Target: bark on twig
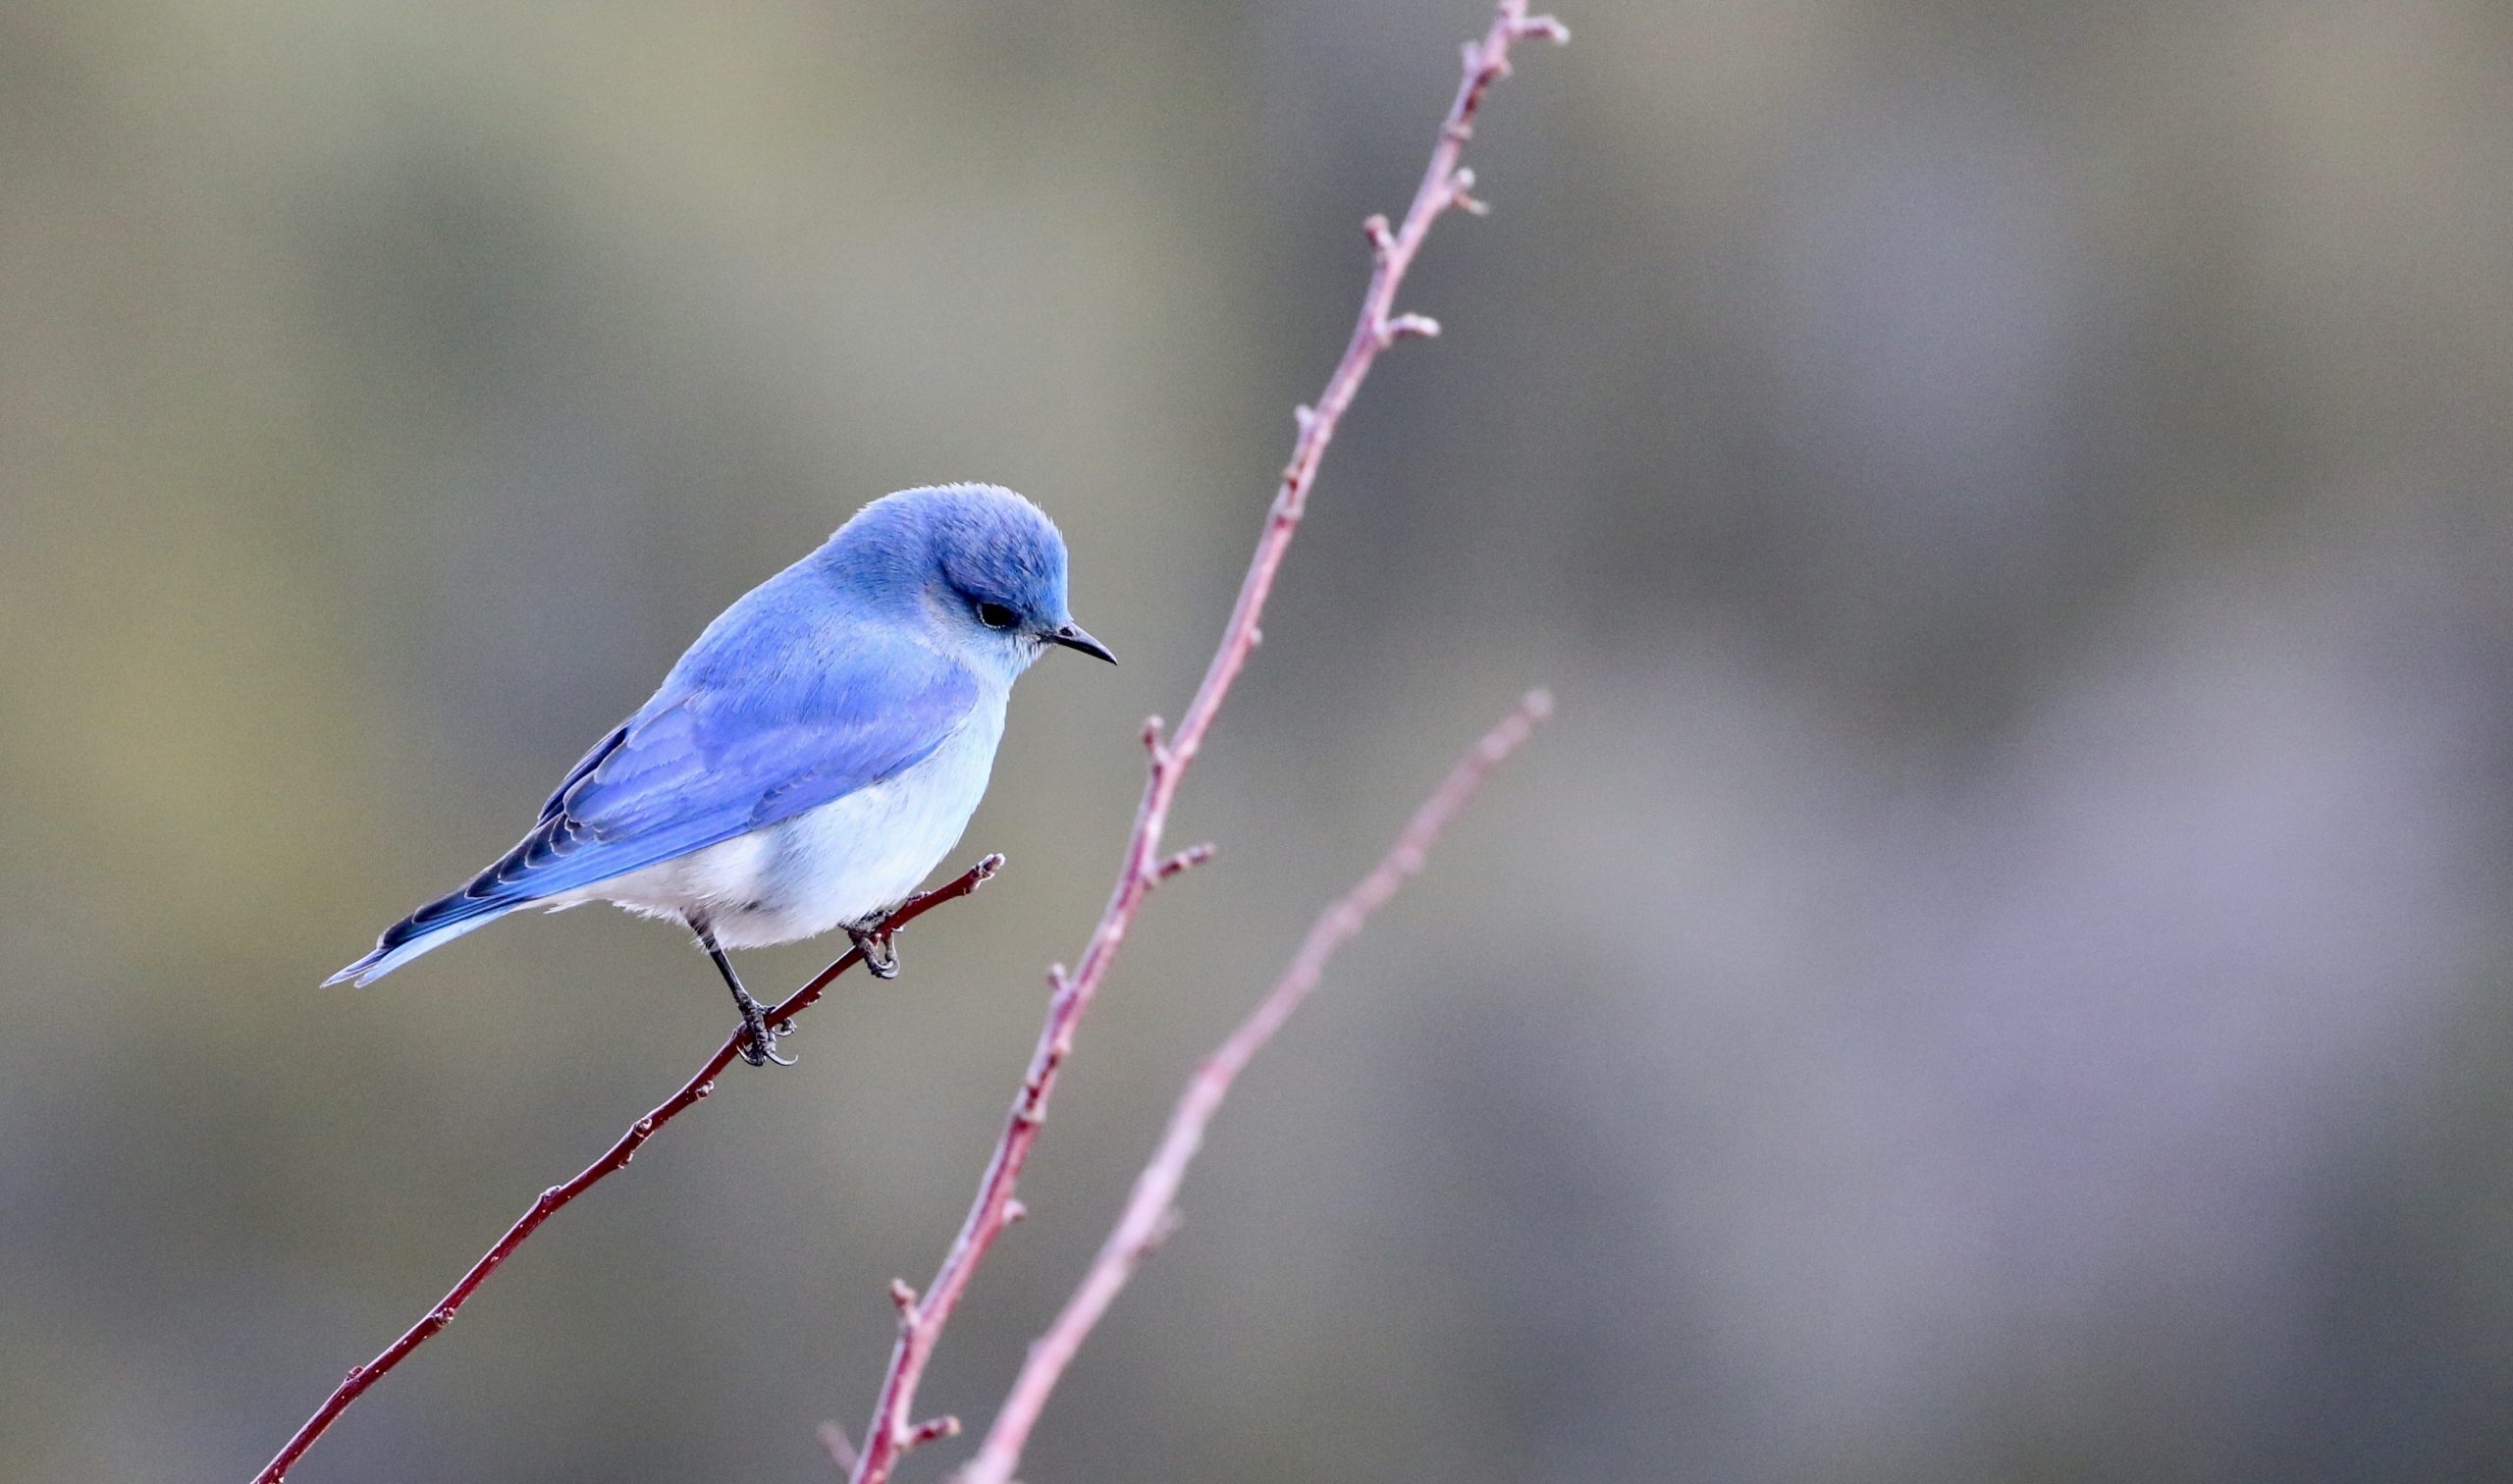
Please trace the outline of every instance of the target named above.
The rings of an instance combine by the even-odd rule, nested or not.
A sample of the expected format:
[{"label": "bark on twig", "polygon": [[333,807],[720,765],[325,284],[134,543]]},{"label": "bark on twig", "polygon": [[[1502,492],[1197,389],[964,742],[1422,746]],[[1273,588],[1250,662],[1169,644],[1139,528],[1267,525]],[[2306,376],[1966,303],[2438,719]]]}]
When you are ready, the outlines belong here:
[{"label": "bark on twig", "polygon": [[[253,1484],[277,1484],[333,1422],[379,1379],[446,1326],[474,1292],[552,1214],[629,1163],[640,1146],[664,1126],[712,1093],[716,1078],[725,1070],[745,1042],[746,1033],[738,1028],[710,1060],[675,1092],[625,1131],[602,1156],[565,1183],[548,1189],[425,1315],[370,1362],[354,1367],[256,1477]],[[991,854],[947,884],[910,899],[888,917],[884,931],[894,931],[936,907],[970,894],[999,870],[1003,857]],[[767,1014],[770,1025],[777,1024],[807,1010],[839,976],[863,960],[861,948],[851,949]]]},{"label": "bark on twig", "polygon": [[1486,778],[1551,713],[1549,695],[1532,692],[1461,758],[1371,872],[1317,918],[1285,973],[1250,1015],[1197,1070],[1177,1103],[1155,1153],[1138,1178],[1127,1204],[1082,1283],[1044,1333],[1031,1347],[1025,1363],[972,1462],[957,1476],[959,1484],[1008,1484],[1045,1403],[1083,1342],[1144,1260],[1167,1236],[1177,1221],[1176,1195],[1212,1119],[1238,1077],[1317,985],[1330,959],[1423,866],[1428,850],[1479,790]]},{"label": "bark on twig", "polygon": [[1363,225],[1374,260],[1355,328],[1315,405],[1296,408],[1297,438],[1227,624],[1206,672],[1175,730],[1165,734],[1158,716],[1148,720],[1141,734],[1149,756],[1149,774],[1111,896],[1076,967],[1049,971],[1050,1000],[1041,1034],[974,1200],[931,1284],[905,1311],[852,1477],[853,1484],[882,1484],[901,1456],[916,1445],[920,1429],[912,1420],[917,1390],[942,1329],[1015,1209],[1015,1191],[1077,1032],[1144,903],[1166,875],[1161,842],[1175,794],[1258,638],[1261,613],[1301,520],[1324,451],[1377,356],[1402,337],[1436,334],[1434,322],[1393,310],[1398,291],[1434,221],[1451,209],[1480,210],[1460,160],[1485,93],[1508,71],[1511,46],[1528,37],[1567,42],[1569,30],[1550,16],[1529,17],[1524,0],[1502,0],[1482,37],[1466,44],[1462,80],[1435,139],[1428,166],[1400,225],[1374,215]]}]

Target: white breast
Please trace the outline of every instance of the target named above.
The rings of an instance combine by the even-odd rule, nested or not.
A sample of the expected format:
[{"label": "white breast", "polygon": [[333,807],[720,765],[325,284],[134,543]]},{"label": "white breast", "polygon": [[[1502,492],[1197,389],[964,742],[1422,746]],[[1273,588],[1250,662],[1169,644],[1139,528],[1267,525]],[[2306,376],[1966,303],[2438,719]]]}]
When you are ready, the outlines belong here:
[{"label": "white breast", "polygon": [[984,698],[961,729],[924,761],[886,779],[795,818],[585,889],[553,907],[603,899],[643,914],[706,922],[725,948],[750,947],[796,940],[868,921],[911,894],[958,841],[983,795],[1003,726],[1005,696]]}]

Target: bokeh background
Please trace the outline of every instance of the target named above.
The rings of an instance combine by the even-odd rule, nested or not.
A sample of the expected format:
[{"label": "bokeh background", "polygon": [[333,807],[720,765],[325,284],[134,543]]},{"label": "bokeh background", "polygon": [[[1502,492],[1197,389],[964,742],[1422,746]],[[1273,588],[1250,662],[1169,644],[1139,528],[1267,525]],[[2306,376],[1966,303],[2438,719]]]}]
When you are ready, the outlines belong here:
[{"label": "bokeh background", "polygon": [[[946,1340],[927,1400],[978,1421],[1096,1246],[1178,1086],[1466,741],[1528,685],[1551,685],[1562,713],[1243,1086],[1186,1193],[1186,1224],[1088,1348],[1035,1445],[1037,1481],[2469,1479],[2513,1477],[2513,10],[2491,0],[2116,5],[1580,0],[1569,51],[1531,50],[1472,150],[1495,215],[1442,226],[1405,300],[1449,332],[1385,360],[1335,448],[1266,634],[1175,825],[1221,860],[1156,901],[1086,1034],[1008,1239]],[[1040,1018],[1043,965],[1077,951],[1112,872],[1140,777],[1139,718],[1182,705],[1214,639],[1293,427],[1343,341],[1365,266],[1358,221],[1411,190],[1478,3],[240,4],[21,0],[0,11],[0,1480],[240,1480],[522,1208],[685,1075],[729,1025],[722,989],[675,933],[599,910],[499,926],[360,993],[314,987],[388,922],[502,850],[579,749],[637,702],[708,617],[882,491],[973,476],[1033,493],[1072,538],[1078,612],[1125,657],[1119,671],[1053,659],[1023,687],[991,795],[959,855],[1010,854],[997,886],[915,930],[898,983],[852,981],[803,1025],[796,1070],[744,1076],[553,1226],[313,1453],[301,1481],[829,1479],[813,1425],[861,1425],[891,1333],[886,1280],[930,1273],[967,1198]],[[750,954],[753,983],[798,982],[822,945]]]}]

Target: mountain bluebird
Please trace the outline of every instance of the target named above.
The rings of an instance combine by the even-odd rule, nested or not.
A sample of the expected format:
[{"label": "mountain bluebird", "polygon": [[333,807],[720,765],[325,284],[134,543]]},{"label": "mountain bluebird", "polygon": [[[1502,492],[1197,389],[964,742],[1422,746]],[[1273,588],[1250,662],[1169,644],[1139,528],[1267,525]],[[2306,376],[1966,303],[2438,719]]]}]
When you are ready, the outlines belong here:
[{"label": "mountain bluebird", "polygon": [[896,957],[870,931],[956,844],[985,791],[1014,680],[1053,643],[1113,662],[1114,656],[1068,613],[1066,547],[1052,522],[1024,497],[994,486],[964,484],[893,493],[865,506],[818,550],[742,597],[709,626],[645,704],[574,765],[521,841],[467,884],[384,930],[375,949],[327,980],[366,982],[525,905],[557,910],[600,900],[686,925],[728,984],[747,1030],[743,1054],[753,1066],[776,1060],[775,1032],[723,954],[725,948],[770,945],[847,928],[880,978],[896,974]]}]

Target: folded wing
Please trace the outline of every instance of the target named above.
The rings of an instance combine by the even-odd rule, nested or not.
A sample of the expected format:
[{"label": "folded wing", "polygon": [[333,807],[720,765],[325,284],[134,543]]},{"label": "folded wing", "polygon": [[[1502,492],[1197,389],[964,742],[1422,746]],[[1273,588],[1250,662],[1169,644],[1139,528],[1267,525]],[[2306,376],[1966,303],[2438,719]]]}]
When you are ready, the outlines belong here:
[{"label": "folded wing", "polygon": [[978,682],[963,666],[910,638],[858,634],[838,645],[791,644],[776,650],[717,654],[695,651],[649,704],[586,755],[545,806],[537,825],[508,853],[458,891],[430,904],[383,933],[375,950],[333,977],[367,982],[450,938],[518,907],[593,885],[792,818],[893,775],[927,758],[966,721],[978,702]]}]

